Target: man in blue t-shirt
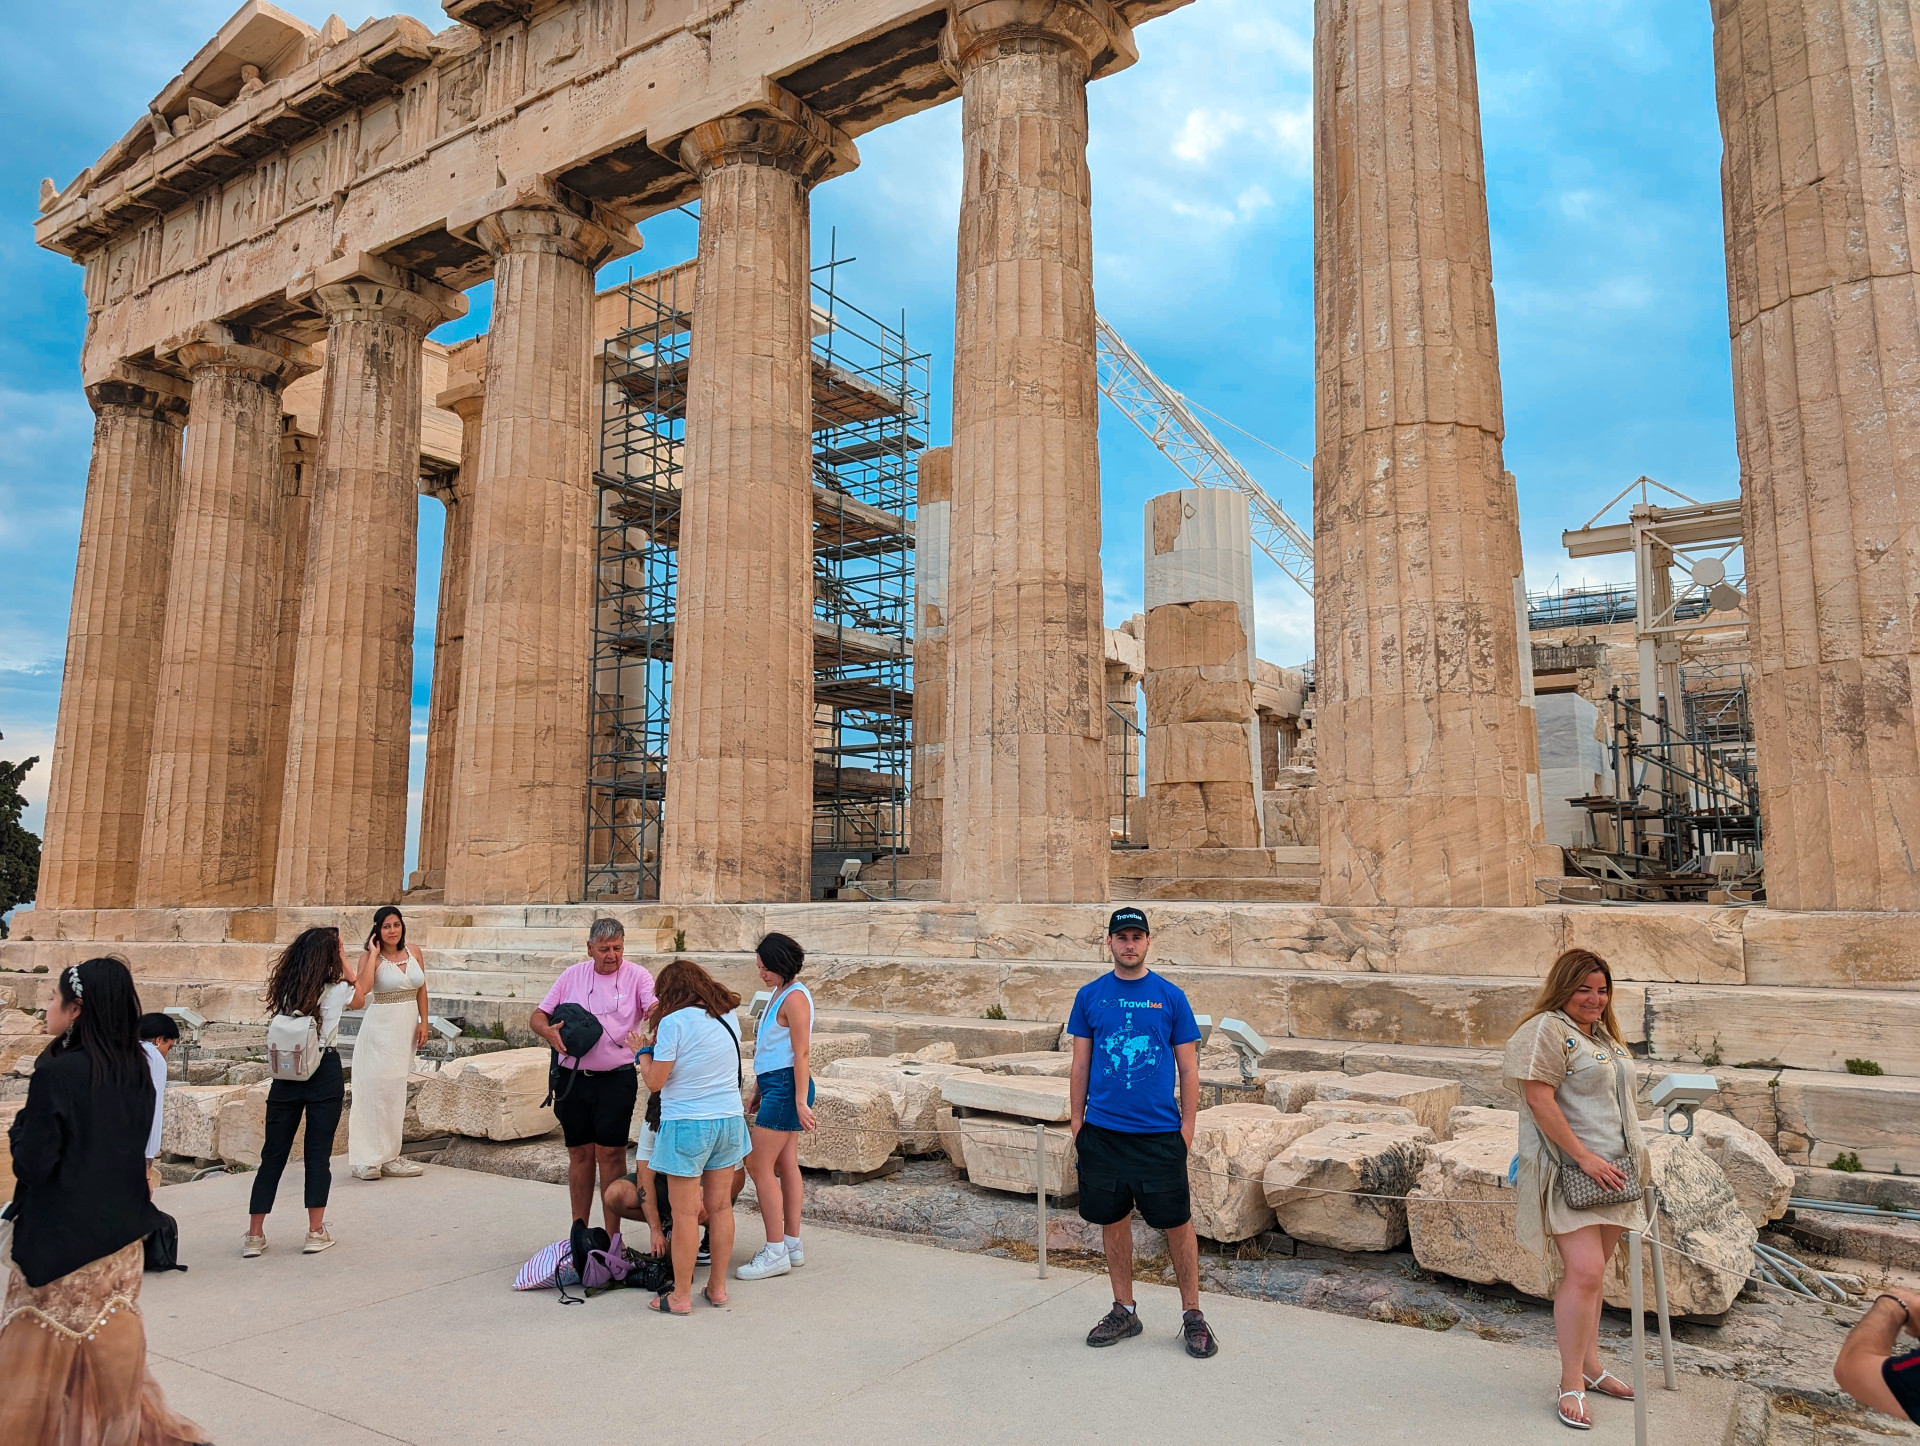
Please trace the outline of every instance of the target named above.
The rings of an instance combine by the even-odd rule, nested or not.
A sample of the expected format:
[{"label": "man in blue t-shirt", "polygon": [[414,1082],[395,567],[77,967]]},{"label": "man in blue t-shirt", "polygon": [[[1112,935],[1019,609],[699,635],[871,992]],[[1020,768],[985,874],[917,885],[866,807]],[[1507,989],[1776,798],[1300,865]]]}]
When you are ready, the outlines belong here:
[{"label": "man in blue t-shirt", "polygon": [[1191,1218],[1187,1163],[1199,1101],[1198,1028],[1185,993],[1145,966],[1151,937],[1146,916],[1139,908],[1123,907],[1110,916],[1107,944],[1114,961],[1113,971],[1078,990],[1065,1031],[1073,1040],[1069,1118],[1077,1145],[1080,1215],[1101,1228],[1115,1305],[1087,1336],[1089,1346],[1106,1346],[1142,1333],[1133,1295],[1131,1214],[1136,1205],[1148,1225],[1165,1233],[1184,1307],[1183,1334],[1188,1354],[1202,1359],[1217,1353],[1217,1340],[1199,1308],[1197,1241]]}]

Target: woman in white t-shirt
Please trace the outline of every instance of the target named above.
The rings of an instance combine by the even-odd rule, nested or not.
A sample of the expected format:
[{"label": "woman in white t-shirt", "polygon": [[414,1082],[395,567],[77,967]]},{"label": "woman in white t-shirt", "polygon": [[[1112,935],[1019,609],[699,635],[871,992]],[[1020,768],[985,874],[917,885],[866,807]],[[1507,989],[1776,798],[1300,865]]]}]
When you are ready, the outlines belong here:
[{"label": "woman in white t-shirt", "polygon": [[646,1018],[654,1037],[649,1045],[637,1033],[629,1039],[647,1087],[661,1097],[661,1119],[650,1162],[653,1170],[668,1176],[674,1285],[670,1296],[649,1301],[649,1308],[677,1315],[689,1315],[702,1203],[706,1208],[711,1255],[705,1298],[714,1307],[726,1304],[726,1276],[735,1234],[730,1192],[736,1168],[751,1149],[739,1083],[742,1069],[739,1028],[732,1015],[741,1000],[689,959],[676,958],[658,975],[656,1001]]}]

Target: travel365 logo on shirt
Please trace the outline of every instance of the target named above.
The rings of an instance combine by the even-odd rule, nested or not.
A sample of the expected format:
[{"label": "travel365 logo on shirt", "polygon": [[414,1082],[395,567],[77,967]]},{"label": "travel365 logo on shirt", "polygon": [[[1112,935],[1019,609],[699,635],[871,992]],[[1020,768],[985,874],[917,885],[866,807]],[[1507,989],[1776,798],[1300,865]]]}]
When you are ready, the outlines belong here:
[{"label": "travel365 logo on shirt", "polygon": [[[1149,1075],[1158,1068],[1160,1060],[1159,1043],[1151,1035],[1126,1027],[1127,1015],[1122,1014],[1123,1028],[1107,1032],[1101,1042],[1109,1076],[1116,1078],[1123,1089],[1132,1090],[1136,1076]],[[1163,1004],[1156,1000],[1131,1000],[1111,997],[1101,1002],[1104,1007],[1126,1010],[1163,1010]]]}]

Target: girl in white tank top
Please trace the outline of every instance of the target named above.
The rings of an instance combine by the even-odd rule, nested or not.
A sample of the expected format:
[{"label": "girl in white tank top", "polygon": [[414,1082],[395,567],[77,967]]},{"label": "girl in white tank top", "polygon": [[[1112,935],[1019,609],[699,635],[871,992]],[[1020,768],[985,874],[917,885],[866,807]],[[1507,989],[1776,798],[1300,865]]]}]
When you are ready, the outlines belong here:
[{"label": "girl in white tank top", "polygon": [[761,981],[774,993],[758,1023],[754,1066],[756,1081],[749,1115],[753,1145],[745,1165],[754,1182],[765,1225],[767,1243],[753,1259],[736,1270],[738,1280],[753,1281],[784,1274],[805,1261],[800,1236],[802,1181],[797,1156],[798,1134],[814,1127],[809,1043],[814,1011],[810,990],[795,981],[804,961],[804,949],[787,935],[768,934],[755,949]]}]

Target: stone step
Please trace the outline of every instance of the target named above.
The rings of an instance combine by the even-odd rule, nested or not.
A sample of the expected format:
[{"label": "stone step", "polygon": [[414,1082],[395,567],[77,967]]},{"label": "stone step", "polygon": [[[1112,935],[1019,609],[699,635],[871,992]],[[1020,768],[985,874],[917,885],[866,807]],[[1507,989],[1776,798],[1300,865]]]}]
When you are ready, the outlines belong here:
[{"label": "stone step", "polygon": [[1111,879],[1182,878],[1226,879],[1297,878],[1318,879],[1320,867],[1318,848],[1266,848],[1135,849],[1114,851],[1109,870]]},{"label": "stone step", "polygon": [[1115,900],[1159,901],[1244,900],[1282,902],[1310,902],[1318,899],[1320,886],[1317,873],[1302,877],[1240,878],[1117,878],[1112,881],[1111,894]]}]

